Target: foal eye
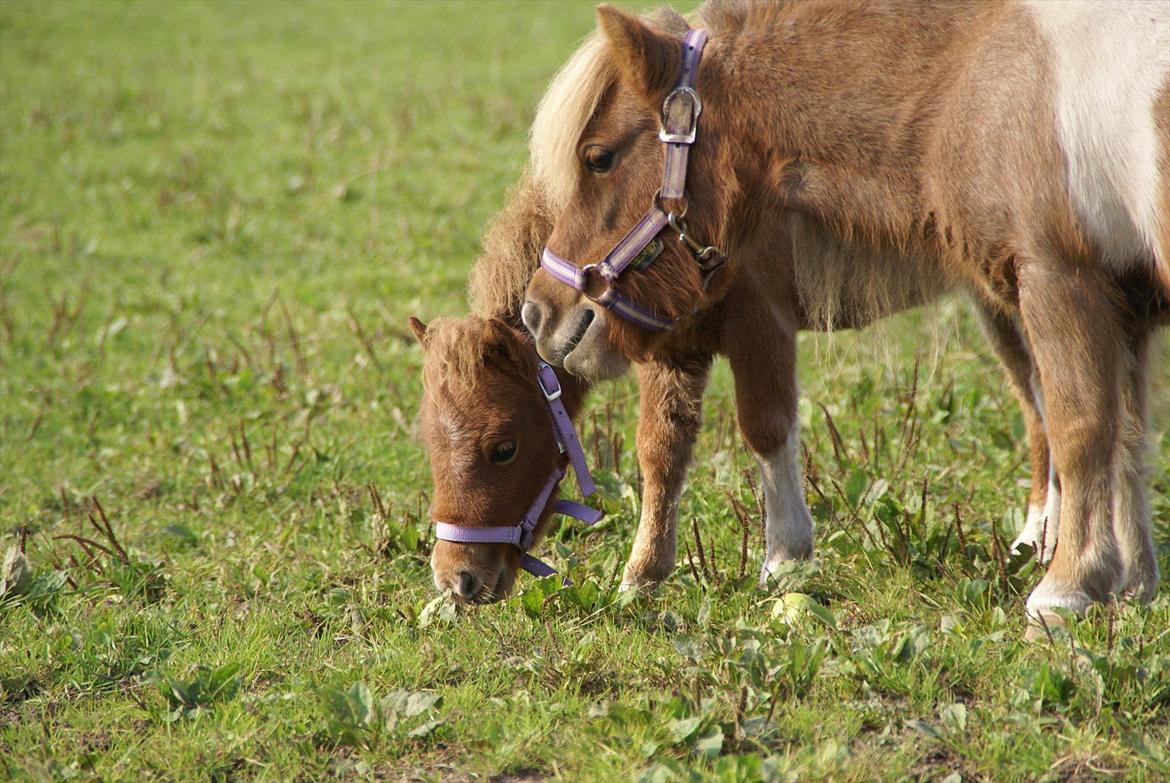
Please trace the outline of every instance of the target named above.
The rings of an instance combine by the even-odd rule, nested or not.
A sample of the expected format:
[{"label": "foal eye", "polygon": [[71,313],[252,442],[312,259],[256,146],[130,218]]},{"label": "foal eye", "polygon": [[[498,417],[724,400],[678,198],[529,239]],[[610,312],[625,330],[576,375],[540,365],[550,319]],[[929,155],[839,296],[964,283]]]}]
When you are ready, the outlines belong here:
[{"label": "foal eye", "polygon": [[613,167],[614,161],[614,155],[612,151],[597,145],[593,145],[586,148],[584,152],[584,161],[587,168],[594,173],[604,173],[609,171]]},{"label": "foal eye", "polygon": [[511,461],[515,456],[517,452],[517,442],[514,440],[507,440],[495,444],[490,451],[489,458],[492,463],[499,464],[505,464]]}]

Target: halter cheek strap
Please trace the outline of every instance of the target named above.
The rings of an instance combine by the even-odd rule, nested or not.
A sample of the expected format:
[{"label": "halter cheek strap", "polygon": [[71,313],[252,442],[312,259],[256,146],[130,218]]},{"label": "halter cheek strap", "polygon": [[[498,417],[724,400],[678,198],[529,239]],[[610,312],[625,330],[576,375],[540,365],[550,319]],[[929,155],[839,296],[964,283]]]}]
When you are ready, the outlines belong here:
[{"label": "halter cheek strap", "polygon": [[[518,524],[509,526],[483,527],[467,527],[439,521],[435,523],[436,539],[452,542],[472,544],[493,543],[511,544],[521,550],[521,569],[540,577],[556,573],[554,569],[528,552],[534,542],[535,530],[552,494],[565,475],[565,471],[557,466]],[[546,362],[540,362],[536,380],[548,404],[560,450],[567,455],[582,495],[589,496],[597,491],[587,466],[583,450],[574,427],[561,399],[562,390],[554,370]],[[552,512],[572,516],[589,525],[594,524],[602,518],[602,512],[577,502],[562,499],[556,502]]]},{"label": "halter cheek strap", "polygon": [[645,268],[655,262],[663,247],[658,237],[668,226],[675,230],[699,263],[703,276],[704,287],[724,259],[714,247],[705,247],[690,237],[685,219],[685,207],[681,214],[668,211],[661,206],[664,199],[684,199],[690,146],[695,142],[702,105],[694,86],[700,60],[708,35],[702,28],[688,31],[682,45],[682,66],[677,84],[664,101],[659,137],[665,146],[665,164],[662,184],[652,206],[636,225],[619,240],[600,262],[580,268],[546,246],[542,252],[541,266],[555,279],[586,294],[590,275],[596,274],[606,281],[606,288],[595,300],[621,317],[649,331],[660,332],[670,330],[675,324],[639,306],[619,293],[613,285],[629,267]]}]

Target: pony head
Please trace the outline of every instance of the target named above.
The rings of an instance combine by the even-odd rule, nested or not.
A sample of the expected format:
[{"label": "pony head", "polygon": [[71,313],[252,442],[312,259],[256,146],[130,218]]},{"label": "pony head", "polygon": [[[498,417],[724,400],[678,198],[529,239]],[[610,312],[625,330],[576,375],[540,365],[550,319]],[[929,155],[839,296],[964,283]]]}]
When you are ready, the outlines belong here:
[{"label": "pony head", "polygon": [[[431,514],[435,520],[467,528],[484,528],[516,524],[528,510],[556,467],[564,463],[545,399],[536,380],[537,360],[529,339],[498,318],[437,318],[429,326],[412,317],[409,324],[424,353],[423,392],[418,421],[420,435],[429,454],[433,483]],[[432,551],[431,564],[436,587],[462,603],[486,603],[504,598],[514,586],[522,555],[515,546],[499,543],[460,543],[438,540]],[[535,530],[537,540],[543,534],[553,506],[551,497]]]},{"label": "pony head", "polygon": [[[580,269],[601,260],[657,201],[663,210],[685,215],[689,233],[709,244],[720,244],[728,193],[734,186],[727,171],[720,178],[719,131],[709,104],[703,111],[696,144],[690,147],[686,192],[682,198],[662,199],[657,195],[663,180],[665,151],[659,136],[665,100],[680,78],[686,21],[672,12],[662,12],[648,22],[603,5],[598,10],[599,34],[587,41],[557,76],[541,104],[532,132],[533,167],[555,203],[564,205],[548,240],[548,250]],[[597,302],[608,283],[592,274],[580,291],[540,269],[530,283],[522,315],[542,357],[592,381],[610,377],[625,368],[623,359],[639,359],[652,352],[662,335],[628,321]],[[650,264],[635,263],[607,286],[623,299],[664,322],[684,322],[693,313],[716,300],[726,287],[726,273],[708,281],[690,248],[669,228],[660,233],[661,247]],[[696,90],[704,102],[717,93],[718,73],[707,54],[699,64]]]}]

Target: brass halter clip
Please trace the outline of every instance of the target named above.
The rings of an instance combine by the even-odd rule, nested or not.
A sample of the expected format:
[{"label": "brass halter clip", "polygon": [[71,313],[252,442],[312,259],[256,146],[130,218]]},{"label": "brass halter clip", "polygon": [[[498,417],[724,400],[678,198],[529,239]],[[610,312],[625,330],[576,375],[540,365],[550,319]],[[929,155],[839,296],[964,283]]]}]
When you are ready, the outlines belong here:
[{"label": "brass halter clip", "polygon": [[670,226],[678,233],[679,240],[686,244],[697,261],[705,262],[714,254],[719,252],[715,246],[704,246],[689,234],[689,227],[682,215],[671,212],[667,214]]}]

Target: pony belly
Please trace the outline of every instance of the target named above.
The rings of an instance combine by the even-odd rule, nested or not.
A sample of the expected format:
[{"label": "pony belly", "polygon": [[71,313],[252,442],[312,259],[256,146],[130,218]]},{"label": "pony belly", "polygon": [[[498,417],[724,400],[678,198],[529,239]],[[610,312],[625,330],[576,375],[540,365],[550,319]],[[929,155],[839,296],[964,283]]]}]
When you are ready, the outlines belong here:
[{"label": "pony belly", "polygon": [[1164,2],[1112,2],[1108,3],[1032,0],[1026,4],[1050,47],[1051,73],[1054,85],[1057,136],[1066,161],[1068,197],[1087,237],[1115,271],[1125,271],[1137,264],[1148,264],[1157,254],[1167,219],[1162,192],[1165,183],[1156,107],[1160,91],[1166,90],[1170,72],[1170,6]]}]

